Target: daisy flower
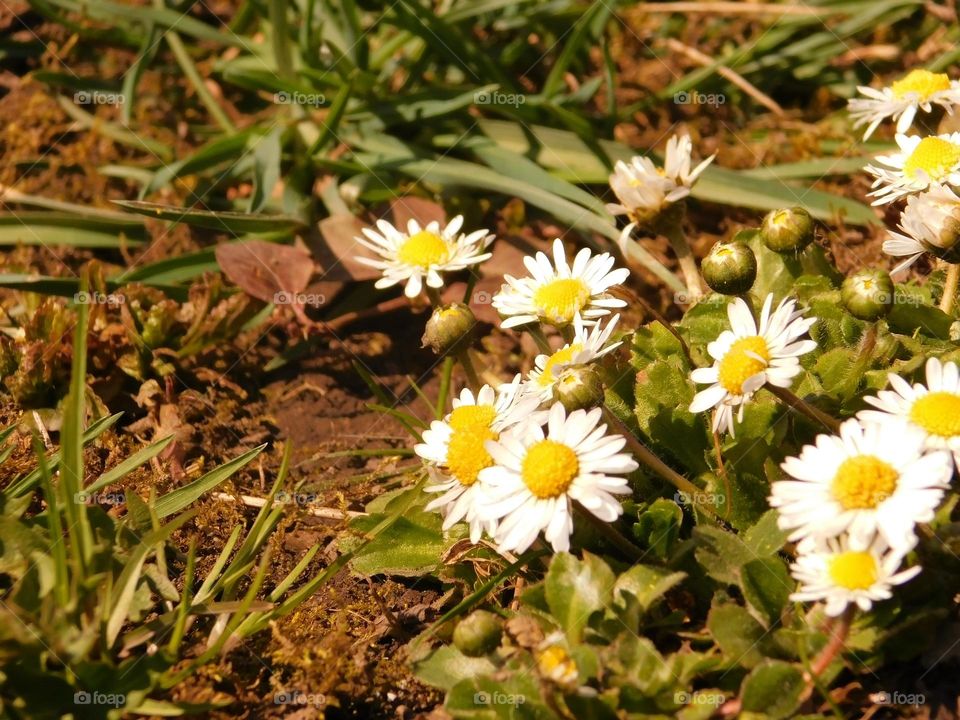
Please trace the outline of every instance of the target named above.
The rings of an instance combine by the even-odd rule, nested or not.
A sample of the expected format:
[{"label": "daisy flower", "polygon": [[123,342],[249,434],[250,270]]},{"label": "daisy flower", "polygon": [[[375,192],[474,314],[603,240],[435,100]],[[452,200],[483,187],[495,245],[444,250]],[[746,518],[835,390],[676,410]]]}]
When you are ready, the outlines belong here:
[{"label": "daisy flower", "polygon": [[925,451],[926,433],[919,428],[895,419],[879,424],[850,419],[841,424],[839,436],[820,434],[813,445],[804,446],[799,456],[787,458],[780,467],[793,479],[774,482],[771,487],[770,505],[779,510],[779,526],[793,531],[788,539],[795,541],[808,537],[831,538],[847,531],[853,541],[863,546],[878,532],[890,547],[905,551],[915,541],[914,524],[932,520],[953,472],[951,455],[943,450]]},{"label": "daisy flower", "polygon": [[442,273],[458,271],[489,259],[492,253],[485,251],[495,238],[484,229],[467,234],[460,233],[464,218],[458,214],[443,229],[436,220],[423,227],[413,218],[408,221],[406,233],[381,218],[376,224],[379,233],[369,228],[363,228],[364,237],[356,237],[357,241],[380,256],[380,259],[357,257],[357,261],[382,271],[383,277],[375,283],[376,288],[387,288],[405,282],[405,296],[412,298],[420,293],[425,278],[429,288],[443,288]]},{"label": "daisy flower", "polygon": [[609,288],[624,282],[630,274],[628,268],[614,269],[614,257],[607,252],[594,256],[588,248],[582,248],[574,258],[572,266],[568,264],[561,239],[555,239],[553,246],[553,265],[545,253],[539,251],[534,258],[525,255],[523,262],[531,276],[518,279],[505,274],[505,283],[492,302],[494,308],[504,317],[501,327],[508,328],[539,321],[559,326],[570,325],[579,314],[585,325],[593,325],[599,317],[609,314],[611,308],[625,307],[626,302],[607,295]]},{"label": "daisy flower", "polygon": [[607,425],[600,423],[602,409],[572,411],[568,416],[562,404],[556,402],[549,411],[546,434],[539,424],[518,425],[495,440],[487,441],[486,447],[496,464],[479,472],[484,495],[478,514],[486,521],[497,520],[498,526],[495,538],[501,550],[520,553],[529,548],[541,531],[556,552],[567,551],[572,530],[572,501],[579,501],[587,511],[604,521],[611,522],[620,516],[622,508],[614,495],[631,493],[625,475],[637,470],[638,464],[629,454],[621,452],[627,440],[619,435],[607,435]]},{"label": "daisy flower", "polygon": [[553,396],[553,390],[562,369],[574,365],[583,365],[595,361],[620,346],[622,341],[607,344],[621,316],[615,315],[603,328],[599,323],[589,332],[578,316],[574,320],[575,331],[573,341],[565,345],[551,354],[540,354],[535,359],[535,367],[530,372],[524,386],[529,393],[537,395],[542,402],[549,401]]},{"label": "daisy flower", "polygon": [[667,205],[678,202],[688,196],[693,185],[715,156],[711,156],[692,168],[692,144],[688,135],[679,136],[675,135],[668,140],[664,160],[664,167],[658,168],[650,158],[642,156],[633,157],[628,164],[621,160],[616,163],[614,172],[609,179],[610,186],[619,200],[618,204],[608,204],[607,208],[613,215],[626,215],[635,223],[653,219]]},{"label": "daisy flower", "polygon": [[905,195],[926,190],[932,185],[945,183],[952,185],[960,184],[960,132],[926,137],[897,134],[896,139],[900,151],[891,155],[879,156],[875,159],[882,167],[869,165],[864,169],[876,177],[871,187],[879,188],[868,194],[879,198],[872,203],[876,205],[892,202]]},{"label": "daisy flower", "polygon": [[952,105],[960,101],[960,82],[953,81],[944,73],[933,73],[924,69],[916,69],[890,85],[879,90],[863,86],[856,88],[865,97],[851,99],[848,103],[849,112],[854,119],[854,128],[868,123],[863,140],[868,139],[879,125],[887,118],[898,120],[896,127],[898,133],[906,133],[910,127],[918,110],[929,113],[934,105],[939,105],[952,115]]},{"label": "daisy flower", "polygon": [[850,604],[855,604],[863,611],[870,610],[873,603],[891,598],[891,587],[908,582],[922,570],[917,566],[898,572],[905,554],[911,547],[896,551],[890,549],[880,536],[865,545],[844,536],[836,539],[803,541],[798,548],[800,554],[791,568],[792,575],[801,585],[800,590],[790,595],[792,601],[825,601],[825,611],[828,616],[835,617],[841,615]]},{"label": "daisy flower", "polygon": [[524,393],[518,374],[511,383],[505,384],[497,391],[485,384],[475,396],[469,389],[464,389],[458,398],[453,401],[453,411],[442,421],[434,421],[423,434],[423,442],[413,448],[417,455],[431,463],[430,472],[433,483],[425,488],[426,492],[442,493],[426,506],[426,510],[439,510],[444,516],[444,531],[465,518],[469,524],[471,541],[477,543],[484,529],[493,536],[496,523],[479,521],[475,515],[478,487],[476,481],[480,471],[494,464],[484,445],[485,441],[497,439],[502,431],[521,421],[528,421],[532,413],[541,420],[546,414],[536,412],[540,400]]},{"label": "daisy flower", "polygon": [[736,422],[742,421],[745,403],[765,384],[789,389],[793,379],[801,370],[798,358],[816,348],[816,341],[800,339],[816,321],[816,318],[804,318],[793,299],[784,299],[771,314],[773,295],[766,296],[758,326],[747,303],[741,298],[734,299],[728,306],[728,316],[731,329],[725,331],[706,348],[715,362],[710,368],[699,368],[692,371],[691,378],[695,383],[711,385],[696,394],[689,408],[690,412],[698,413],[716,407],[712,429],[735,434],[734,409],[738,408]]},{"label": "daisy flower", "polygon": [[883,242],[882,250],[890,256],[907,258],[893,269],[894,273],[909,267],[925,252],[929,252],[940,258],[952,261],[960,259],[954,253],[960,234],[960,199],[952,189],[944,185],[934,185],[929,191],[909,197],[900,222],[901,233],[890,231],[890,238]]},{"label": "daisy flower", "polygon": [[946,449],[951,451],[956,462],[960,465],[960,372],[954,362],[942,362],[936,358],[929,358],[926,363],[926,384],[917,383],[912,386],[898,375],[890,374],[888,378],[891,389],[878,392],[876,396],[864,397],[865,401],[874,408],[859,412],[857,417],[866,422],[885,423],[900,419],[921,430],[925,436],[925,447],[929,449]]}]

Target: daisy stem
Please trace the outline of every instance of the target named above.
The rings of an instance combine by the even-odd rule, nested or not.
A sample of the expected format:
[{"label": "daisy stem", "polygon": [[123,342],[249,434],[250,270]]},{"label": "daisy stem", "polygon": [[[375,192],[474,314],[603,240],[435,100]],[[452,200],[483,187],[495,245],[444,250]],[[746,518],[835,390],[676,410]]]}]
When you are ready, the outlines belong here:
[{"label": "daisy stem", "polygon": [[617,548],[627,557],[635,561],[641,561],[646,553],[631,541],[611,524],[595,516],[578,501],[574,500],[573,504],[574,510],[604,538]]},{"label": "daisy stem", "polygon": [[664,233],[669,241],[678,261],[687,289],[688,297],[687,304],[691,304],[704,294],[704,290],[699,270],[686,237],[678,223],[671,223],[664,229]]},{"label": "daisy stem", "polygon": [[550,356],[553,352],[545,335],[540,325],[531,325],[526,326],[528,331],[536,343],[541,352]]},{"label": "daisy stem", "polygon": [[[668,466],[634,435],[630,428],[608,408],[603,407],[604,417],[608,424],[616,428],[624,436],[631,451],[638,460],[689,497],[696,498],[702,494],[703,490]],[[698,506],[716,518],[716,512],[714,508],[704,504],[699,504]]]},{"label": "daisy stem", "polygon": [[833,620],[830,637],[827,643],[811,664],[806,687],[801,697],[804,701],[809,697],[817,680],[828,668],[844,645],[850,630],[856,611],[856,606],[850,605],[845,610],[841,616]]},{"label": "daisy stem", "polygon": [[816,423],[822,425],[831,432],[835,433],[839,431],[840,421],[803,400],[788,389],[769,385],[764,386],[776,397],[789,407],[812,420]]},{"label": "daisy stem", "polygon": [[952,313],[953,306],[960,281],[960,265],[956,264],[950,264],[947,269],[945,282],[943,290],[943,295],[940,302],[940,309],[948,315]]},{"label": "daisy stem", "polygon": [[427,295],[430,302],[433,307],[441,307],[443,303],[440,294],[439,289],[430,287],[425,285],[425,290]]},{"label": "daisy stem", "polygon": [[469,354],[469,349],[466,348],[456,354],[467,376],[468,383],[472,391],[476,391],[480,388],[481,384]]}]

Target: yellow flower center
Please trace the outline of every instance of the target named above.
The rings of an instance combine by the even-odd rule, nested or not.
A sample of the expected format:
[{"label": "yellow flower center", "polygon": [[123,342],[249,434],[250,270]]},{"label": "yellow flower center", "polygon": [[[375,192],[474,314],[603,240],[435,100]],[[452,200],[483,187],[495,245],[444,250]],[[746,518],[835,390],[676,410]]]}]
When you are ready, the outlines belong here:
[{"label": "yellow flower center", "polygon": [[901,79],[892,83],[891,88],[896,98],[902,98],[908,95],[916,95],[919,100],[926,100],[937,92],[950,89],[950,81],[948,75],[935,73],[922,69],[912,71]]},{"label": "yellow flower center", "polygon": [[552,645],[539,652],[537,656],[538,669],[542,675],[562,684],[576,681],[577,676],[577,666],[565,649],[557,645]]},{"label": "yellow flower center", "polygon": [[446,467],[449,474],[455,478],[464,486],[468,487],[476,482],[480,471],[493,465],[493,459],[484,447],[485,440],[497,440],[499,435],[488,428],[477,427],[455,431],[451,436],[448,445]]},{"label": "yellow flower center", "polygon": [[447,242],[437,234],[423,230],[407,238],[400,247],[398,253],[398,259],[407,264],[417,266],[425,269],[433,265],[444,262],[448,259],[450,250]]},{"label": "yellow flower center", "polygon": [[590,289],[582,280],[575,278],[561,278],[550,281],[538,288],[533,295],[533,302],[543,317],[556,324],[567,324],[573,321],[574,316],[587,305],[591,295]]},{"label": "yellow flower center", "polygon": [[462,405],[453,410],[450,415],[447,422],[453,430],[467,430],[477,428],[489,428],[492,424],[496,415],[494,407],[490,405]]},{"label": "yellow flower center", "polygon": [[920,174],[933,181],[939,181],[953,170],[960,162],[960,145],[948,141],[938,137],[931,136],[922,139],[904,163],[903,170],[904,175],[911,179],[921,179]]},{"label": "yellow flower center", "polygon": [[484,469],[493,465],[493,460],[484,447],[485,440],[498,440],[498,434],[490,429],[495,417],[495,409],[489,405],[464,405],[453,410],[448,421],[453,431],[448,444],[446,466],[448,473],[463,485],[468,487],[476,482],[479,472]]},{"label": "yellow flower center", "polygon": [[742,387],[744,382],[765,369],[770,359],[769,349],[763,337],[759,336],[750,336],[736,341],[724,356],[719,365],[719,384],[732,395],[742,395],[743,391]]},{"label": "yellow flower center", "polygon": [[833,583],[848,590],[865,590],[871,587],[877,580],[877,565],[876,561],[871,553],[862,551],[846,551],[837,555],[829,561],[828,572]]},{"label": "yellow flower center", "polygon": [[575,343],[557,350],[549,357],[541,374],[538,379],[538,383],[543,387],[547,387],[555,381],[554,371],[557,366],[569,363],[572,359],[582,348],[582,344]]},{"label": "yellow flower center", "polygon": [[565,444],[549,440],[543,440],[533,445],[528,449],[521,466],[521,476],[527,487],[534,496],[540,499],[557,497],[565,493],[579,472],[579,461],[575,452]]},{"label": "yellow flower center", "polygon": [[887,463],[872,455],[857,455],[847,459],[840,465],[832,482],[831,490],[834,497],[845,510],[873,509],[893,494],[897,486],[899,475],[897,471]]},{"label": "yellow flower center", "polygon": [[945,437],[952,437],[960,434],[960,396],[947,392],[938,391],[929,393],[915,401],[910,410],[910,419],[930,434]]}]

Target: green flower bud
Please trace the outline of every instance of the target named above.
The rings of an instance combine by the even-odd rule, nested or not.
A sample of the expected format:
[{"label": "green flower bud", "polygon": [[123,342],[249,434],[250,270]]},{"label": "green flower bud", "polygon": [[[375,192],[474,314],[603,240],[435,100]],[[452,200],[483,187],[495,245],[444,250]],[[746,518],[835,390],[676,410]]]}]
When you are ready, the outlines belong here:
[{"label": "green flower bud", "polygon": [[499,616],[485,610],[477,610],[459,622],[453,632],[453,643],[460,652],[469,657],[480,657],[495,651],[500,644],[502,637],[502,622]]},{"label": "green flower bud", "polygon": [[795,207],[771,211],[764,219],[760,231],[763,242],[770,249],[780,253],[799,253],[814,240],[814,220],[808,211],[801,207]]},{"label": "green flower bud", "polygon": [[940,232],[934,241],[921,241],[925,248],[934,256],[951,264],[960,264],[960,217],[951,216],[944,219],[940,227]]},{"label": "green flower bud", "polygon": [[589,409],[597,406],[604,401],[604,386],[599,374],[594,368],[584,365],[576,365],[564,369],[558,376],[553,389],[554,400],[562,403],[568,412],[580,409]]},{"label": "green flower bud", "polygon": [[842,302],[846,310],[856,318],[867,321],[873,321],[886,316],[891,310],[894,299],[894,285],[888,272],[878,269],[863,269],[846,278],[842,284],[841,295]]},{"label": "green flower bud", "polygon": [[453,349],[461,343],[467,343],[472,336],[476,323],[476,319],[473,313],[467,305],[459,303],[435,308],[427,323],[422,339],[423,346],[432,348],[439,356]]},{"label": "green flower bud", "polygon": [[701,271],[707,285],[716,292],[727,295],[737,295],[745,293],[752,287],[757,275],[757,261],[752,249],[746,244],[740,241],[715,244],[701,263]]}]

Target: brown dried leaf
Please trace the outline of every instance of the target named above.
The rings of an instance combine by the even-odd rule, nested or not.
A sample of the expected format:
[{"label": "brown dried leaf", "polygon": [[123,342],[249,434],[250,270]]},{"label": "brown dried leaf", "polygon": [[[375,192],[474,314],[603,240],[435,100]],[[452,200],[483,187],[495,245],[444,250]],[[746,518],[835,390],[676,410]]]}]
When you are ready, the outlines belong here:
[{"label": "brown dried leaf", "polygon": [[250,296],[268,302],[274,302],[277,294],[282,292],[297,296],[306,287],[314,270],[314,265],[308,252],[302,248],[256,240],[218,245],[215,252],[219,266],[228,278]]}]

